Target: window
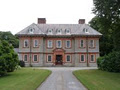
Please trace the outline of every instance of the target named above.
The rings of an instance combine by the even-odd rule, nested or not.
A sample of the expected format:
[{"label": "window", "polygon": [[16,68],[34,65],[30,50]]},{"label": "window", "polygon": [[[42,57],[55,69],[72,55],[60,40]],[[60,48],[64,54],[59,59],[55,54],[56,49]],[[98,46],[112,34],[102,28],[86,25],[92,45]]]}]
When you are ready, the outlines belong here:
[{"label": "window", "polygon": [[57,29],[57,34],[61,34],[62,30],[60,28],[58,31]]},{"label": "window", "polygon": [[30,33],[28,34],[33,34],[33,33],[35,29],[31,27],[30,27],[28,31]]},{"label": "window", "polygon": [[52,48],[52,40],[48,40],[48,48]]},{"label": "window", "polygon": [[24,47],[28,47],[28,40],[24,40]]},{"label": "window", "polygon": [[90,40],[90,47],[94,47],[94,40]]},{"label": "window", "polygon": [[48,34],[52,34],[52,29],[49,29],[48,32]]},{"label": "window", "polygon": [[34,40],[34,47],[38,47],[38,40]]},{"label": "window", "polygon": [[85,55],[81,54],[80,57],[80,61],[83,62],[85,61]]},{"label": "window", "polygon": [[84,40],[80,40],[80,47],[84,47]]},{"label": "window", "polygon": [[34,61],[38,61],[38,55],[34,55],[33,58]]},{"label": "window", "polygon": [[49,62],[53,61],[52,60],[52,56],[50,55],[48,55],[47,60]]},{"label": "window", "polygon": [[24,60],[26,63],[27,59],[27,55],[24,55]]},{"label": "window", "polygon": [[66,48],[70,48],[71,46],[71,42],[72,41],[68,40],[66,42]]},{"label": "window", "polygon": [[69,62],[71,61],[71,56],[69,55],[66,56],[66,61]]},{"label": "window", "polygon": [[57,48],[61,48],[62,47],[62,43],[61,40],[58,40],[57,43]]},{"label": "window", "polygon": [[91,55],[91,57],[90,61],[93,62],[95,61],[95,55]]},{"label": "window", "polygon": [[70,30],[68,29],[66,29],[66,34],[70,34]]},{"label": "window", "polygon": [[88,30],[89,29],[83,28],[83,32],[85,33],[89,33]]}]

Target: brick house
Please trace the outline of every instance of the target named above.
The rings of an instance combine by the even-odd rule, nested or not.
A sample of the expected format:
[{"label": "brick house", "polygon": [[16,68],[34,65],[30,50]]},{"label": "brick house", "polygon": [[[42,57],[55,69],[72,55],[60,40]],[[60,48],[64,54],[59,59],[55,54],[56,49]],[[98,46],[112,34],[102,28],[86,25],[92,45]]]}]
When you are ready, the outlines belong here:
[{"label": "brick house", "polygon": [[77,66],[81,67],[86,66],[97,66],[96,61],[96,60],[99,56],[99,39],[102,34],[90,27],[89,25],[85,24],[85,19],[79,19],[78,24],[46,24],[46,19],[44,18],[38,18],[38,24],[34,24],[34,23],[30,25],[21,31],[16,34],[19,38],[19,59],[24,61],[26,66],[31,66],[29,65],[36,66],[54,66],[58,65],[65,66]]}]

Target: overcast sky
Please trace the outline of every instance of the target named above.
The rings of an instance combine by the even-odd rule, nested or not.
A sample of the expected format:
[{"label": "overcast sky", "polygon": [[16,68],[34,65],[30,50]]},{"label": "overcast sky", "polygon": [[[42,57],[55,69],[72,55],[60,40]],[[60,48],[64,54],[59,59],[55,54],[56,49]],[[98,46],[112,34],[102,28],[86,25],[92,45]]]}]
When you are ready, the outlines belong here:
[{"label": "overcast sky", "polygon": [[88,23],[94,16],[94,14],[92,14],[93,2],[93,0],[0,0],[0,31],[10,31],[14,34],[18,32],[23,29],[29,25],[33,23],[37,23],[37,18],[46,18],[47,22],[47,24],[76,24],[78,23],[78,19],[86,19],[86,23]]}]

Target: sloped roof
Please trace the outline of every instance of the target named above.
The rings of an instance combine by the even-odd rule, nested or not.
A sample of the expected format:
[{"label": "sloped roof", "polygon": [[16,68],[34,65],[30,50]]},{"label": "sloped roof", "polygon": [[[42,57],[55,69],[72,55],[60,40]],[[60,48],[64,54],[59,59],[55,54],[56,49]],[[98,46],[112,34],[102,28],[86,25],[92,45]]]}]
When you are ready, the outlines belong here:
[{"label": "sloped roof", "polygon": [[[66,29],[70,30],[70,35],[86,35],[84,36],[89,35],[99,36],[103,35],[89,26],[90,25],[84,24],[36,24],[34,23],[30,25],[21,31],[16,34],[17,35],[19,36],[24,35],[48,35],[48,30],[51,29],[52,31],[52,35],[50,36],[57,36],[58,34],[57,35],[57,30],[61,30],[62,31],[61,35],[65,35],[63,36],[67,35],[65,31]],[[32,28],[34,30],[33,33],[29,33],[29,30]],[[87,33],[83,31],[83,29],[87,29],[89,31]]]}]

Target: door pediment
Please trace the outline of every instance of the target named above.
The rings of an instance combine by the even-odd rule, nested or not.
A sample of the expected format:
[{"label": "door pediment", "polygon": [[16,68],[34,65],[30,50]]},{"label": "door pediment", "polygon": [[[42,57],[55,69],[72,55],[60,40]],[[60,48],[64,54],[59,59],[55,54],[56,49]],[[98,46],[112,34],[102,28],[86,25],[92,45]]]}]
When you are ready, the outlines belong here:
[{"label": "door pediment", "polygon": [[54,52],[65,52],[65,50],[61,48],[57,48],[52,51]]}]

